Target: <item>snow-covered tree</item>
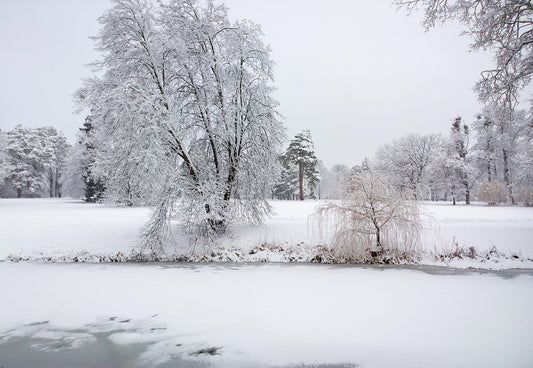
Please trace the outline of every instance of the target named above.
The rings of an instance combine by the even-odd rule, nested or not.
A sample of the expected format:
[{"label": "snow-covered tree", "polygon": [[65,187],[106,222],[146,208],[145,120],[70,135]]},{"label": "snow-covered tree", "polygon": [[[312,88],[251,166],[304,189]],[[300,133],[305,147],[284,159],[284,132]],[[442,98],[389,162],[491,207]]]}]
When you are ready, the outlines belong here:
[{"label": "snow-covered tree", "polygon": [[[464,123],[461,117],[457,117],[452,124],[450,136],[450,146],[451,144],[453,154],[449,158],[451,161],[451,165],[454,169],[461,187],[461,191],[464,195],[466,204],[470,204],[470,199],[471,191],[479,175],[473,164],[473,160],[470,150],[470,129],[468,125]],[[453,198],[453,202],[455,205],[455,195]]]},{"label": "snow-covered tree", "polygon": [[289,200],[293,200],[298,192],[298,168],[283,155],[280,155],[279,158],[281,168],[278,179],[273,187],[273,196],[278,199]]},{"label": "snow-covered tree", "polygon": [[7,133],[3,132],[0,128],[0,185],[2,185],[7,177],[9,173],[8,162],[8,146]]},{"label": "snow-covered tree", "polygon": [[517,201],[521,202],[526,205],[529,206],[533,205],[533,123],[530,116],[528,125],[527,122],[517,143],[516,164],[517,164],[516,175],[517,190],[516,191]]},{"label": "snow-covered tree", "polygon": [[320,180],[319,189],[319,198],[328,199],[339,199],[341,196],[342,186],[347,176],[350,172],[350,170],[346,165],[342,164],[337,164],[332,166],[331,170],[324,166],[324,165],[320,160],[319,163]]},{"label": "snow-covered tree", "polygon": [[25,129],[21,125],[17,125],[12,131],[8,132],[8,151],[11,170],[9,176],[12,186],[16,189],[18,198],[22,197],[23,191],[26,190],[32,193],[36,194],[45,190],[47,186],[46,170],[50,164],[53,153],[51,147],[43,143],[35,130],[31,129]]},{"label": "snow-covered tree", "polygon": [[375,164],[376,170],[390,177],[394,185],[401,190],[407,189],[413,192],[418,198],[425,189],[422,184],[426,178],[428,166],[433,158],[440,143],[440,136],[432,134],[423,136],[411,134],[393,141],[391,144],[386,144],[380,147],[376,153]]},{"label": "snow-covered tree", "polygon": [[489,182],[497,178],[497,168],[496,164],[497,160],[496,148],[497,144],[497,139],[496,124],[492,121],[488,115],[479,114],[472,126],[477,138],[476,142],[474,145],[474,149],[478,154],[478,162],[480,165],[480,170],[486,174],[486,180]]},{"label": "snow-covered tree", "polygon": [[32,195],[41,195],[46,189],[50,197],[60,197],[60,178],[66,157],[66,153],[68,149],[68,145],[63,135],[54,128],[50,127],[46,127],[31,129],[27,129],[18,124],[14,129],[7,134],[8,140],[7,152],[9,156],[8,161],[9,170],[8,177],[11,184],[17,191],[17,197],[21,197],[24,191],[28,191]]},{"label": "snow-covered tree", "polygon": [[50,197],[62,197],[61,178],[64,171],[68,152],[70,147],[64,135],[56,129],[52,127],[44,127],[36,130],[41,139],[43,145],[47,145],[51,147],[51,157],[48,157],[49,162],[45,165],[48,172],[47,174],[49,183],[48,191]]},{"label": "snow-covered tree", "polygon": [[272,94],[272,65],[269,48],[262,43],[260,27],[248,21],[230,23],[226,8],[209,0],[205,6],[194,0],[174,0],[164,4],[145,1],[120,0],[99,19],[103,27],[95,40],[104,58],[95,64],[103,74],[90,80],[77,93],[82,106],[90,108],[94,130],[94,141],[96,153],[95,172],[106,179],[107,190],[114,193],[132,193],[143,197],[139,200],[157,206],[146,232],[145,245],[156,253],[160,251],[169,220],[175,213],[188,229],[208,233],[223,231],[234,216],[253,222],[260,221],[269,209],[264,197],[271,181],[273,169],[277,164],[276,154],[283,132]]},{"label": "snow-covered tree", "polygon": [[494,54],[494,68],[481,72],[482,78],[475,86],[482,101],[502,101],[517,98],[518,92],[530,83],[533,72],[533,6],[531,1],[515,0],[498,1],[486,0],[394,0],[399,7],[406,7],[409,11],[420,7],[425,11],[425,17],[423,23],[427,30],[438,24],[451,20],[458,21],[466,25],[465,34],[469,35],[473,41],[471,45],[471,50],[490,49]]},{"label": "snow-covered tree", "polygon": [[518,179],[527,177],[527,173],[528,167],[527,163],[531,153],[528,147],[530,123],[531,119],[525,110],[516,110],[508,103],[503,104],[492,104],[485,107],[481,115],[481,119],[485,121],[490,121],[493,127],[494,137],[495,167],[494,171],[500,181],[504,183],[507,187],[508,191],[507,199],[509,203],[515,204],[514,191],[515,185]]},{"label": "snow-covered tree", "polygon": [[320,177],[318,169],[318,161],[315,154],[313,141],[309,130],[305,130],[295,135],[296,136],[291,141],[284,155],[284,159],[298,167],[298,176],[299,198],[300,200],[304,200],[306,189],[309,197],[314,198],[316,197],[315,191],[317,186],[320,181]]},{"label": "snow-covered tree", "polygon": [[65,163],[65,167],[64,172],[61,178],[62,195],[78,199],[84,199],[86,182],[83,178],[85,172],[83,164],[85,151],[84,150],[84,146],[78,142],[72,146],[71,146],[67,154],[67,159]]},{"label": "snow-covered tree", "polygon": [[408,190],[398,191],[390,181],[380,173],[367,171],[358,172],[353,170],[343,185],[342,197],[340,202],[330,202],[318,208],[317,212],[319,224],[324,228],[333,225],[333,244],[337,249],[340,256],[350,260],[362,260],[384,255],[393,256],[415,256],[420,241],[421,227],[418,208],[412,192]]},{"label": "snow-covered tree", "polygon": [[[98,177],[95,172],[96,156],[94,140],[94,133],[92,121],[92,118],[89,114],[86,118],[82,128],[79,128],[80,132],[78,135],[79,152],[75,151],[79,155],[80,163],[82,170],[82,176],[84,184],[84,202],[97,202],[101,201],[104,195],[105,187],[104,183],[105,179],[104,175]],[[70,169],[75,171],[75,166]],[[73,162],[71,163],[77,166],[77,163]]]}]

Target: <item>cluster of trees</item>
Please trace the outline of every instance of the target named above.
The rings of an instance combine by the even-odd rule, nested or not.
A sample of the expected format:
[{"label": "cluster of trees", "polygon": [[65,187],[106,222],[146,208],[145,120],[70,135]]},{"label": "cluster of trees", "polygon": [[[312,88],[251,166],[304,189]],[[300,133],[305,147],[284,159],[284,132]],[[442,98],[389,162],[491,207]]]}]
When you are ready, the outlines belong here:
[{"label": "cluster of trees", "polygon": [[26,128],[18,124],[13,130],[6,132],[0,131],[0,197],[40,197],[44,196],[55,197],[62,197],[62,182],[69,146],[66,139],[61,132],[52,127]]},{"label": "cluster of trees", "polygon": [[[532,200],[532,125],[532,115],[518,109],[520,92],[530,84],[533,73],[533,6],[530,1],[513,0],[505,1],[470,0],[395,0],[396,5],[400,8],[406,8],[409,12],[420,9],[424,12],[423,25],[427,30],[450,20],[460,21],[465,27],[464,34],[472,38],[471,50],[490,49],[494,56],[493,68],[481,72],[481,78],[475,87],[479,98],[486,106],[471,127],[458,118],[453,122],[450,137],[444,138],[436,136],[417,137],[426,141],[434,139],[437,144],[412,163],[406,164],[414,175],[394,172],[395,179],[407,183],[419,193],[422,185],[427,187],[433,198],[446,197],[450,194],[455,202],[456,197],[463,197],[468,204],[473,190],[478,184],[478,196],[492,205],[503,200],[513,205],[517,200],[529,204]],[[396,166],[387,159],[391,146],[380,149],[377,156],[377,166],[382,170]],[[414,137],[404,137],[404,141],[414,142]],[[418,166],[418,176],[413,166]],[[476,139],[471,141],[473,134]]]},{"label": "cluster of trees", "polygon": [[321,209],[323,215],[337,217],[336,242],[354,244],[362,255],[370,244],[382,254],[384,248],[403,243],[402,252],[415,248],[418,237],[418,214],[412,198],[439,200],[463,200],[469,204],[473,195],[490,203],[533,203],[533,119],[531,114],[517,108],[518,93],[529,84],[533,70],[533,7],[529,1],[443,0],[397,0],[400,7],[425,9],[425,27],[454,18],[465,24],[474,41],[472,49],[491,48],[495,53],[495,68],[482,73],[482,78],[476,86],[480,98],[487,106],[471,124],[458,117],[453,121],[449,135],[409,135],[382,146],[373,160],[351,169],[339,164],[328,170],[317,160],[309,130],[296,134],[283,154],[279,155],[284,132],[273,96],[273,63],[259,27],[248,21],[229,22],[226,8],[209,0],[173,0],[155,3],[147,0],[114,0],[114,6],[99,19],[102,27],[95,40],[103,58],[92,65],[98,74],[75,93],[81,110],[89,111],[89,115],[74,147],[69,147],[63,135],[53,128],[26,129],[19,125],[9,132],[0,132],[0,195],[58,197],[64,194],[92,201],[103,199],[127,205],[151,205],[154,210],[146,229],[141,254],[159,255],[169,233],[171,219],[176,219],[194,235],[211,236],[224,231],[235,217],[248,222],[260,222],[271,209],[265,199],[270,196],[281,199],[340,198],[340,202],[327,205]]},{"label": "cluster of trees", "polygon": [[420,199],[443,200],[464,200],[468,205],[473,195],[491,204],[502,202],[513,204],[520,202],[527,204],[532,203],[531,192],[533,185],[533,118],[523,110],[515,111],[509,117],[509,110],[495,104],[484,109],[470,126],[460,117],[456,117],[451,126],[449,136],[433,134],[423,136],[412,134],[396,140],[379,148],[373,163],[375,170],[389,175],[395,186],[400,189],[408,188]]}]

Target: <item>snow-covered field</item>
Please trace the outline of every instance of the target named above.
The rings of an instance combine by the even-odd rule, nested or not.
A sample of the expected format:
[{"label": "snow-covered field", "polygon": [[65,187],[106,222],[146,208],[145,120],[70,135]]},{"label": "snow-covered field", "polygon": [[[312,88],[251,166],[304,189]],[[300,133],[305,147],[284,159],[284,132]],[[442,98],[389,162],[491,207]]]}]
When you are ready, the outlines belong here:
[{"label": "snow-covered field", "polygon": [[[68,200],[48,199],[8,199],[0,201],[0,260],[12,255],[40,259],[60,260],[62,255],[101,254],[113,256],[119,252],[127,256],[139,242],[139,234],[150,213],[148,208],[131,208],[111,207]],[[423,246],[426,251],[452,252],[456,244],[464,248],[473,247],[480,251],[486,251],[494,247],[508,255],[511,260],[501,260],[496,264],[492,262],[479,263],[473,260],[453,260],[447,264],[456,267],[477,267],[497,269],[522,267],[533,268],[533,262],[528,262],[527,258],[533,258],[533,207],[490,207],[481,204],[453,206],[449,203],[435,203],[427,202],[422,204],[425,232]],[[218,240],[217,247],[248,250],[263,244],[279,245],[289,248],[301,245],[312,246],[329,243],[328,235],[320,235],[313,225],[311,214],[320,201],[271,201],[276,214],[260,226],[238,224],[232,225],[227,236]],[[169,254],[191,252],[188,243],[179,231],[174,230],[175,244],[166,249]],[[252,258],[248,260],[280,260],[278,256],[268,253],[262,258]],[[429,259],[425,259],[423,264],[438,264]],[[514,261],[513,255],[520,256],[520,261]],[[200,245],[195,251],[203,251]]]},{"label": "snow-covered field", "polygon": [[131,208],[105,207],[101,205],[90,204],[77,200],[59,199],[0,199],[0,260],[11,254],[29,254],[40,252],[50,255],[74,251],[85,251],[111,253],[120,251],[127,252],[137,244],[140,230],[143,224],[147,221],[150,211],[145,208]]},{"label": "snow-covered field", "polygon": [[[304,366],[363,367],[533,367],[533,268],[530,261],[507,261],[501,268],[529,266],[530,270],[480,271],[424,266],[360,266],[305,264],[67,264],[0,261],[0,367],[60,367],[158,366],[163,367],[300,367]],[[53,259],[71,253],[129,253],[136,244],[139,232],[150,213],[146,208],[113,208],[67,200],[27,199],[21,200],[0,200],[0,260],[12,255],[39,255]],[[528,257],[533,257],[533,208],[472,206],[426,203],[424,207],[427,227],[427,248],[448,247],[455,241],[461,245],[487,249],[493,246]],[[325,242],[309,226],[308,216],[319,201],[273,202],[277,214],[261,226],[234,225],[229,236],[221,240],[221,246],[250,249],[264,243],[305,247]],[[186,250],[176,234],[180,251]],[[462,267],[476,265],[467,259]]]}]

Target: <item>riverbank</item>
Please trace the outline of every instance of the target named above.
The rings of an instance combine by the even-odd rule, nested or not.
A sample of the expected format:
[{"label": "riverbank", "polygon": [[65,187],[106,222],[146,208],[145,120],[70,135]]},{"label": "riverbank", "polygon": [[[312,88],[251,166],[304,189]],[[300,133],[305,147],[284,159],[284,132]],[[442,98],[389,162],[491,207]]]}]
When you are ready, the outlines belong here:
[{"label": "riverbank", "polygon": [[[177,227],[173,229],[172,239],[157,257],[138,257],[136,251],[142,229],[149,217],[150,209],[141,207],[135,208],[112,207],[63,199],[2,199],[0,203],[0,261],[17,262],[87,262],[92,263],[153,261],[178,262],[273,262],[296,263],[349,263],[354,261],[340,256],[329,245],[331,234],[317,232],[312,216],[314,209],[324,201],[271,201],[275,213],[261,225],[232,224],[226,235],[208,244],[197,242],[192,246],[189,238]],[[389,254],[357,261],[368,263],[427,265],[458,268],[508,269],[533,267],[533,208],[521,207],[490,207],[481,204],[453,206],[444,202],[421,202],[421,209],[423,214],[424,230],[421,247],[416,254],[406,255]]]}]

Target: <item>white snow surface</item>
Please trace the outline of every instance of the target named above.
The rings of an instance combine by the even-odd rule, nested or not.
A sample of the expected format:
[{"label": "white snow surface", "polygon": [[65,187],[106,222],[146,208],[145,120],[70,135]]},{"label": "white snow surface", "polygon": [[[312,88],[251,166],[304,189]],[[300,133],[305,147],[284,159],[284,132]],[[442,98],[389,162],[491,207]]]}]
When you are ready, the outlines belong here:
[{"label": "white snow surface", "polygon": [[0,199],[0,260],[10,254],[30,254],[38,252],[48,255],[55,255],[75,251],[100,252],[104,253],[129,252],[137,245],[141,229],[148,219],[151,211],[147,208],[137,208],[109,207],[99,204],[86,203],[79,200],[59,199]]},{"label": "white snow surface", "polygon": [[[217,367],[297,367],[303,364],[355,364],[362,367],[533,367],[533,270],[530,261],[511,259],[483,262],[471,259],[453,260],[446,264],[453,267],[508,268],[531,268],[527,270],[492,271],[410,266],[393,267],[305,264],[169,264],[68,264],[0,262],[0,347],[21,338],[33,341],[30,348],[44,351],[83,348],[103,339],[111,351],[120,351],[121,347],[140,349],[136,360],[139,367],[154,367],[176,357]],[[91,254],[128,254],[138,242],[140,230],[151,212],[146,208],[116,208],[68,200],[25,199],[21,200],[0,200],[0,261],[12,254],[47,257],[53,261],[69,254],[84,254],[91,261]],[[453,250],[453,242],[485,251],[495,246],[512,254],[533,257],[533,208],[473,206],[424,203],[427,249]],[[276,214],[261,226],[233,225],[229,236],[219,240],[218,248],[225,248],[226,260],[230,260],[240,251],[253,261],[288,260],[275,249],[303,249],[300,255],[327,241],[314,231],[308,218],[320,201],[272,201]],[[178,231],[175,251],[189,252]],[[195,354],[215,347],[218,355]],[[426,259],[425,264],[445,264]],[[250,255],[250,249],[262,249],[257,253]],[[261,248],[264,243],[278,246]]]},{"label": "white snow surface", "polygon": [[[91,343],[91,333],[110,331],[108,344],[125,345],[148,342],[148,347],[138,355],[139,366],[154,366],[174,356],[195,360],[205,360],[217,367],[274,366],[293,366],[297,364],[355,363],[362,367],[529,367],[533,365],[532,345],[533,341],[533,273],[523,271],[510,277],[501,273],[482,273],[471,271],[442,272],[443,268],[435,268],[435,273],[405,268],[316,265],[228,265],[66,264],[0,263],[0,288],[4,302],[0,303],[0,342],[19,336],[41,338],[39,349],[46,349],[46,338],[52,342],[61,337],[74,348]],[[211,347],[220,348],[219,356],[195,356],[194,352]]]},{"label": "white snow surface", "polygon": [[[139,243],[142,227],[149,218],[151,209],[115,207],[63,199],[2,199],[0,203],[0,260],[13,255],[28,259],[56,261],[76,259],[80,261],[104,261],[119,254],[124,259]],[[480,204],[454,206],[449,203],[423,202],[421,206],[425,227],[423,246],[427,253],[420,263],[466,268],[471,267],[494,269],[515,268],[533,268],[533,207],[490,207]],[[287,261],[294,258],[305,262],[312,258],[313,247],[329,244],[329,234],[319,234],[314,225],[312,214],[316,207],[324,201],[271,201],[275,214],[261,225],[232,224],[228,234],[211,245],[221,251],[222,256],[210,257],[210,261]],[[429,252],[452,253],[456,244],[465,248],[474,247],[481,252],[486,252],[494,246],[507,256],[489,260],[471,259],[456,259],[438,261],[429,256]],[[173,232],[175,240],[167,249],[167,254],[190,254],[192,250],[185,236],[176,227]],[[276,252],[267,249],[251,256],[246,251],[264,244],[283,247],[284,251]],[[198,244],[194,250],[199,253],[209,250]]]}]

